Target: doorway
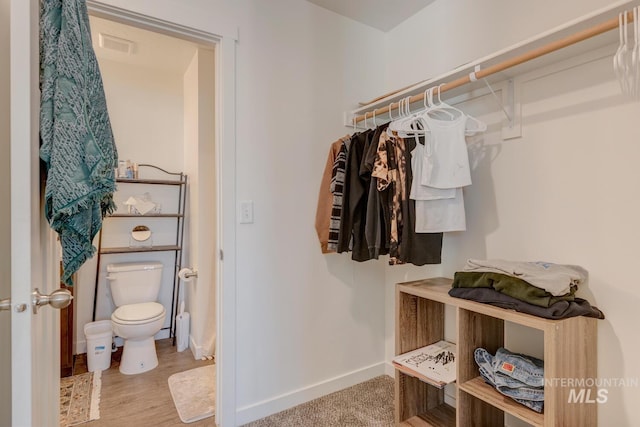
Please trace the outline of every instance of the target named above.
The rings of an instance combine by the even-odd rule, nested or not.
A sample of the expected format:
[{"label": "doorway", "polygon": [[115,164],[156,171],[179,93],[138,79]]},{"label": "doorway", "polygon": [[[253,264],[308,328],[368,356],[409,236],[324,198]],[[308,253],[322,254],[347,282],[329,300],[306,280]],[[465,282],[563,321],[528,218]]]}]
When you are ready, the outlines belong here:
[{"label": "doorway", "polygon": [[[188,177],[184,240],[181,266],[199,270],[196,283],[179,282],[180,292],[173,290],[173,253],[154,253],[166,267],[159,301],[165,306],[167,313],[164,328],[155,338],[168,338],[172,319],[170,315],[175,291],[179,302],[184,300],[191,319],[190,350],[197,359],[214,355],[216,330],[215,296],[221,274],[216,255],[220,247],[217,226],[221,204],[217,195],[216,123],[215,76],[216,43],[212,41],[192,40],[179,34],[163,34],[123,22],[117,22],[92,14],[90,18],[95,52],[101,69],[113,130],[120,159],[138,163],[151,163],[173,172],[184,172]],[[103,278],[95,288],[97,263],[95,257],[78,274],[78,291],[76,307],[75,347],[77,354],[87,350],[82,327],[88,322],[108,318],[113,307]],[[128,254],[117,259],[101,259],[100,271],[109,262],[140,261]],[[171,224],[166,223],[153,232],[159,235],[170,232]],[[116,204],[122,201],[116,196]],[[92,319],[92,311],[98,316]]]},{"label": "doorway", "polygon": [[[59,407],[58,392],[59,360],[50,355],[58,350],[59,324],[52,310],[43,310],[35,317],[28,308],[33,287],[50,293],[57,281],[55,271],[56,249],[45,222],[36,219],[43,216],[39,205],[37,115],[38,25],[38,2],[30,0],[12,0],[2,3],[2,19],[9,19],[6,6],[11,5],[11,45],[9,61],[11,71],[11,167],[5,177],[11,176],[11,230],[21,239],[11,239],[11,372],[11,389],[10,410],[2,411],[2,416],[10,416],[12,424],[56,425]],[[140,3],[125,7],[113,6],[113,0],[86,0],[87,7],[96,16],[109,17],[116,21],[134,23],[138,26],[166,33],[182,34],[188,39],[216,44],[216,136],[215,140],[217,184],[217,208],[222,211],[216,224],[217,242],[224,242],[224,263],[216,257],[216,273],[219,277],[216,299],[216,315],[226,321],[218,321],[216,327],[220,343],[216,350],[218,368],[216,421],[221,425],[235,425],[235,333],[236,317],[235,190],[235,147],[236,109],[235,92],[237,28],[229,17],[214,16],[204,20],[197,10],[184,8],[177,4]],[[6,58],[2,56],[2,67]]]}]

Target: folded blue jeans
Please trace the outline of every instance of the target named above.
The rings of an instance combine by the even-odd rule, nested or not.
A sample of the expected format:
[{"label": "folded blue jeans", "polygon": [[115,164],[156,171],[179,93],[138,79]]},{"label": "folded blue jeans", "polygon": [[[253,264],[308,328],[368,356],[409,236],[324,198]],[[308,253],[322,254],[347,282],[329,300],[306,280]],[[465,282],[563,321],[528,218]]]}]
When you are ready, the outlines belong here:
[{"label": "folded blue jeans", "polygon": [[534,387],[544,387],[544,361],[530,356],[514,353],[502,347],[498,349],[494,358],[494,371],[497,375],[497,383],[499,383],[498,378],[503,379],[505,386],[513,387],[513,380]]},{"label": "folded blue jeans", "polygon": [[[536,362],[528,362],[528,356],[518,355],[501,348],[495,357],[483,348],[477,348],[474,353],[475,360],[479,367],[480,373],[485,381],[496,388],[499,392],[538,412],[542,412],[544,400],[544,377],[539,378],[540,370],[540,360],[535,358]],[[529,383],[540,384],[542,386],[533,386],[516,379],[512,375],[515,371],[515,377],[522,378]]]},{"label": "folded blue jeans", "polygon": [[[506,396],[523,405],[539,413],[543,413],[544,402],[535,400],[526,400],[517,398],[512,396],[506,395]],[[480,374],[484,380],[486,382],[491,385],[495,387],[495,385],[492,381],[491,372],[486,371],[484,368],[480,368]]]}]

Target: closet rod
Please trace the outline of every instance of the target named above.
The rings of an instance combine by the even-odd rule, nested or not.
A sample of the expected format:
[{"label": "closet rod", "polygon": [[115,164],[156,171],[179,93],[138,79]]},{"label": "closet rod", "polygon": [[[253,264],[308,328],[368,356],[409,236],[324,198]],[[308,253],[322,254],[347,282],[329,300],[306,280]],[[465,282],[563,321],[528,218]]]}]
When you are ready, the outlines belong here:
[{"label": "closet rod", "polygon": [[[440,89],[441,93],[451,90],[473,81],[471,76],[475,74],[475,79],[481,79],[542,56],[617,28],[619,24],[619,18],[615,17],[596,25],[540,47],[529,51],[515,57],[480,70],[442,85]],[[387,106],[376,109],[370,112],[366,112],[362,115],[355,116],[352,120],[353,125],[368,118],[388,113],[389,111],[399,107],[400,100]],[[408,99],[410,104],[424,100],[425,94],[421,93],[412,96]],[[628,23],[633,22],[633,12],[626,12]]]}]

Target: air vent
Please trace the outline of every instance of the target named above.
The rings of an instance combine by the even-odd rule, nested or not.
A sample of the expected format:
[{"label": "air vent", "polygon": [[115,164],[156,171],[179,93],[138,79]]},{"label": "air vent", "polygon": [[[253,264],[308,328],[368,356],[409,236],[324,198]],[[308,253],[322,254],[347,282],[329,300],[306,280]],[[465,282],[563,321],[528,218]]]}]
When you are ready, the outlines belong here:
[{"label": "air vent", "polygon": [[102,48],[111,50],[130,55],[134,53],[135,42],[103,33],[99,33],[99,46]]}]

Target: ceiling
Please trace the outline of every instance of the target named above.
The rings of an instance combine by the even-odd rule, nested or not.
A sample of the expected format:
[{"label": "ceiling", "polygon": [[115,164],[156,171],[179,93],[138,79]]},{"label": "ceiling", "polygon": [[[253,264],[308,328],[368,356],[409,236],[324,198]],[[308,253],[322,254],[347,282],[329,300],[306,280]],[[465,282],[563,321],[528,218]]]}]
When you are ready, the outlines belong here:
[{"label": "ceiling", "polygon": [[392,29],[434,1],[435,0],[307,0],[310,2],[344,16],[386,32]]},{"label": "ceiling", "polygon": [[[96,55],[99,59],[106,59],[138,66],[179,73],[183,73],[189,65],[198,46],[194,43],[92,16],[90,16],[90,21],[93,44]],[[393,28],[435,0],[307,0],[310,2],[344,16],[386,32]],[[131,52],[125,53],[100,46],[101,34],[112,37],[115,43],[128,41],[132,42]]]},{"label": "ceiling", "polygon": [[[191,62],[198,46],[194,43],[180,39],[95,17],[90,15],[91,35],[94,49],[98,59],[106,59],[137,66],[170,72],[183,73]],[[116,44],[122,45],[129,41],[133,43],[130,54],[100,46],[100,35],[109,37],[113,37]]]}]

